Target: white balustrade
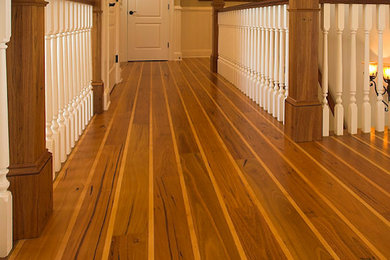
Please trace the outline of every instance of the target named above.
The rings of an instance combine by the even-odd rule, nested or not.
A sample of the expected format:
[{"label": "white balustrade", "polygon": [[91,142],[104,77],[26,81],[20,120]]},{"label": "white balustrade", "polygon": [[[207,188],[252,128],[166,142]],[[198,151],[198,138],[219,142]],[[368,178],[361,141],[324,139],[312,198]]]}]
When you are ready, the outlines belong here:
[{"label": "white balustrade", "polygon": [[370,132],[371,128],[371,104],[369,103],[370,99],[369,97],[370,91],[369,65],[370,63],[370,32],[372,28],[372,5],[364,5],[363,9],[364,17],[364,32],[365,36],[364,51],[364,67],[363,94],[362,117],[362,132],[366,133]]},{"label": "white balustrade", "polygon": [[12,249],[13,240],[12,233],[12,197],[11,193],[8,189],[9,185],[9,181],[7,180],[7,176],[9,164],[9,142],[8,119],[8,103],[7,88],[6,55],[7,43],[9,42],[11,35],[11,0],[0,1],[0,150],[1,148],[0,155],[0,257],[6,257]]},{"label": "white balustrade", "polygon": [[219,12],[219,45],[218,72],[266,111],[282,122],[284,118],[285,101],[288,89],[288,16],[287,5],[280,5],[223,12]]},{"label": "white balustrade", "polygon": [[45,38],[46,70],[46,131],[47,147],[53,155],[54,166],[54,172],[61,170],[61,163],[65,162],[72,149],[92,117],[93,112],[91,79],[92,73],[91,33],[92,25],[92,6],[74,2],[62,0],[50,0],[45,10],[46,26]]},{"label": "white balustrade", "polygon": [[342,57],[343,52],[342,47],[343,45],[342,36],[344,29],[344,4],[336,4],[336,11],[335,9],[337,38],[336,49],[336,78],[335,93],[336,103],[334,111],[335,111],[334,119],[335,129],[335,135],[343,135],[344,119],[344,108],[342,103],[343,83],[343,55]]},{"label": "white balustrade", "polygon": [[[388,103],[389,98],[386,92],[387,85],[384,81],[384,69],[390,65],[385,63],[384,52],[388,56],[390,49],[383,43],[385,35],[389,33],[389,5],[333,4],[322,4],[321,8],[322,46],[322,67],[322,89],[320,98],[323,106],[323,136],[328,136],[332,129],[336,135],[343,135],[345,124],[349,134],[357,134],[359,128],[365,133],[369,133],[373,127],[377,132],[383,132],[386,125],[389,126],[390,115],[386,117]],[[334,115],[330,113],[328,98],[332,98],[333,93],[335,100]],[[332,117],[334,118],[333,130],[328,121]],[[343,55],[343,50],[347,51],[347,55]],[[348,20],[348,24],[343,23]]]},{"label": "white balustrade", "polygon": [[350,52],[351,50],[350,63],[351,67],[350,78],[350,102],[348,112],[348,132],[351,134],[356,134],[358,129],[357,122],[358,119],[357,112],[356,96],[357,82],[356,78],[357,70],[356,36],[358,27],[358,5],[350,5],[349,16],[350,17],[349,22],[351,33],[351,45]]},{"label": "white balustrade", "polygon": [[323,119],[323,128],[322,130],[323,136],[329,136],[329,127],[330,121],[329,123],[330,111],[329,106],[327,98],[328,98],[328,70],[329,72],[328,63],[328,35],[330,28],[331,13],[330,12],[330,4],[323,4],[321,14],[321,21],[323,36],[323,53],[322,76],[322,97]]}]

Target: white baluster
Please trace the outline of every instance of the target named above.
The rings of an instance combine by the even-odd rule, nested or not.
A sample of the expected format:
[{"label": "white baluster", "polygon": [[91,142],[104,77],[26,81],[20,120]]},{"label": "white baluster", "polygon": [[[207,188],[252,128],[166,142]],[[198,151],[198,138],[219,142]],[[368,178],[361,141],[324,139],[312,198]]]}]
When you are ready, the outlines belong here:
[{"label": "white baluster", "polygon": [[87,89],[88,85],[87,80],[87,60],[86,53],[87,55],[86,46],[86,13],[87,13],[86,9],[86,5],[83,5],[82,14],[82,20],[83,24],[82,33],[82,62],[83,70],[82,68],[83,76],[83,88],[82,92],[83,110],[83,120],[82,129],[84,130],[87,124],[88,124],[87,119]]},{"label": "white baluster", "polygon": [[[285,99],[286,100],[288,96],[289,86],[289,18],[287,10],[285,13],[286,20],[285,18],[284,28],[286,36],[285,38],[286,40],[285,62]],[[283,125],[285,122],[285,102],[284,100],[283,105]]]},{"label": "white baluster", "polygon": [[250,29],[249,25],[250,13],[248,9],[246,9],[245,12],[245,29],[246,35],[245,39],[246,43],[245,52],[245,73],[246,71],[245,80],[245,93],[248,97],[249,96],[250,80]]},{"label": "white baluster", "polygon": [[337,37],[336,60],[337,58],[336,65],[336,89],[335,93],[336,97],[335,114],[335,135],[343,135],[344,115],[344,109],[342,103],[343,79],[343,67],[342,44],[343,44],[342,40],[342,36],[344,28],[344,18],[345,14],[344,9],[344,4],[336,4],[336,23]]},{"label": "white baluster", "polygon": [[13,242],[12,231],[12,197],[11,193],[8,189],[9,185],[7,178],[9,163],[9,143],[8,120],[8,107],[7,84],[6,59],[6,51],[7,47],[6,43],[9,42],[11,35],[11,0],[4,0],[0,2],[0,146],[1,150],[0,155],[0,231],[0,257],[6,257],[12,249]]},{"label": "white baluster", "polygon": [[365,133],[369,133],[371,130],[371,105],[369,101],[370,85],[369,69],[370,57],[370,32],[372,28],[372,5],[363,5],[364,21],[365,42],[364,61],[364,77],[363,94],[362,117],[362,131]]},{"label": "white baluster", "polygon": [[75,84],[75,72],[74,63],[73,48],[74,26],[74,6],[73,2],[67,2],[68,6],[68,32],[67,36],[68,54],[67,53],[68,63],[69,83],[67,107],[69,114],[70,141],[71,148],[75,147],[75,112],[73,106],[73,102],[75,94],[74,92]]},{"label": "white baluster", "polygon": [[74,122],[74,141],[77,141],[79,136],[79,120],[80,122],[79,113],[77,108],[78,100],[78,83],[79,85],[78,76],[79,69],[78,67],[77,44],[77,34],[78,34],[77,30],[78,22],[77,24],[78,10],[78,3],[76,3],[72,2],[72,10],[73,8],[72,17],[73,18],[72,25],[73,29],[71,39],[72,37],[72,55],[73,73],[72,71],[73,77],[73,81],[72,102]]},{"label": "white baluster", "polygon": [[384,92],[383,85],[384,85],[383,80],[383,31],[385,28],[386,19],[385,14],[385,5],[377,5],[377,20],[378,42],[378,66],[377,87],[378,93],[377,97],[376,108],[376,131],[380,132],[384,132],[385,120],[385,106],[383,102],[383,98],[382,93]]},{"label": "white baluster", "polygon": [[250,46],[249,50],[250,66],[250,86],[249,97],[253,100],[254,100],[254,96],[253,94],[255,82],[254,79],[254,69],[255,45],[255,39],[254,20],[254,9],[252,8],[253,9],[249,9],[250,13],[249,19],[250,25]]},{"label": "white baluster", "polygon": [[265,34],[265,50],[264,61],[264,65],[265,71],[264,69],[265,77],[265,84],[263,90],[263,106],[264,110],[267,110],[269,105],[268,100],[268,90],[270,85],[269,70],[269,53],[270,47],[269,43],[270,35],[270,7],[265,7],[263,12],[264,16]]},{"label": "white baluster", "polygon": [[351,134],[356,134],[358,126],[358,109],[356,103],[356,92],[357,82],[356,77],[357,73],[356,54],[357,56],[356,49],[356,37],[358,26],[358,5],[352,4],[350,7],[349,13],[351,36],[351,57],[350,64],[351,68],[350,81],[350,101],[348,115],[348,132]]},{"label": "white baluster", "polygon": [[284,111],[283,107],[285,94],[285,60],[285,43],[284,39],[285,35],[284,24],[287,23],[286,18],[287,9],[287,5],[283,5],[282,7],[281,5],[279,24],[280,43],[279,56],[279,92],[277,98],[277,112],[278,110],[277,118],[279,122],[283,121],[284,115]]},{"label": "white baluster", "polygon": [[246,38],[245,19],[245,10],[241,10],[241,19],[242,33],[241,56],[241,63],[242,67],[241,72],[241,88],[240,88],[243,93],[245,93],[245,85],[246,87],[245,78],[246,72],[245,68],[245,64],[246,44]]},{"label": "white baluster", "polygon": [[264,107],[265,106],[264,97],[264,90],[266,82],[265,81],[265,39],[266,35],[265,26],[266,28],[265,19],[265,9],[267,8],[262,7],[260,10],[260,16],[261,36],[261,59],[260,70],[261,76],[260,89],[259,91],[260,95],[259,99],[260,107]]},{"label": "white baluster", "polygon": [[245,45],[246,47],[245,40],[246,36],[245,29],[245,22],[244,24],[245,15],[244,10],[240,10],[240,14],[241,32],[241,66],[242,66],[241,70],[240,85],[241,85],[240,89],[244,94],[245,84]]},{"label": "white baluster", "polygon": [[256,46],[256,87],[255,85],[256,90],[255,92],[256,100],[255,100],[257,104],[260,104],[260,99],[261,75],[260,71],[261,69],[260,64],[261,66],[261,60],[260,62],[261,56],[261,9],[257,7],[256,12],[256,33],[257,37]]},{"label": "white baluster", "polygon": [[279,33],[281,26],[281,7],[280,5],[278,6],[274,6],[274,16],[275,34],[274,32],[275,36],[274,57],[274,87],[272,95],[272,113],[274,117],[277,117],[277,98],[279,90],[279,37]]},{"label": "white baluster", "polygon": [[268,104],[267,109],[268,113],[272,114],[273,103],[272,100],[272,95],[274,87],[274,57],[274,45],[275,25],[275,6],[271,7],[269,7],[269,21],[270,29],[269,34],[270,34],[269,38],[270,42],[269,49],[269,61],[268,59],[269,67],[269,87],[267,91],[267,102]]},{"label": "white baluster", "polygon": [[64,0],[57,0],[58,4],[57,5],[57,10],[56,12],[59,26],[59,30],[57,33],[57,51],[56,55],[57,61],[57,68],[58,92],[58,102],[59,106],[58,117],[59,130],[60,142],[59,144],[60,148],[60,159],[61,163],[65,162],[66,158],[66,144],[65,146],[66,135],[65,120],[63,115],[64,111],[64,77],[63,70],[64,72],[63,45],[63,33],[64,25],[63,16],[64,18],[63,11],[63,6]]},{"label": "white baluster", "polygon": [[48,9],[51,13],[53,29],[53,34],[50,38],[51,49],[50,47],[51,52],[50,56],[51,60],[51,76],[52,84],[51,82],[52,90],[52,97],[53,113],[52,128],[54,144],[54,148],[53,157],[54,166],[53,179],[55,176],[55,172],[59,171],[61,167],[60,146],[60,137],[58,121],[59,108],[58,91],[58,80],[57,51],[58,47],[57,45],[59,28],[58,21],[58,2],[54,0],[50,1],[51,9]]},{"label": "white baluster", "polygon": [[92,19],[93,17],[92,6],[88,6],[88,34],[87,38],[88,42],[87,41],[88,53],[88,87],[89,93],[88,91],[89,101],[89,116],[88,120],[90,121],[93,115],[93,91],[91,83],[92,83],[92,52],[91,37],[91,33],[93,25],[93,21]]},{"label": "white baluster", "polygon": [[322,78],[322,93],[323,99],[322,97],[323,119],[323,131],[322,129],[323,136],[329,136],[329,118],[330,114],[328,102],[327,98],[328,94],[328,79],[329,75],[328,60],[328,33],[330,29],[330,4],[323,4],[322,8],[321,17],[323,36],[323,55]]},{"label": "white baluster", "polygon": [[69,155],[71,151],[71,147],[70,124],[70,118],[68,109],[68,105],[69,93],[68,91],[70,87],[70,78],[69,71],[68,56],[67,58],[68,52],[68,32],[69,28],[68,13],[69,3],[63,0],[62,3],[63,23],[62,41],[63,43],[63,82],[64,86],[63,93],[63,115],[65,123],[65,149],[66,155]]},{"label": "white baluster", "polygon": [[76,84],[77,89],[76,96],[78,120],[77,130],[78,132],[77,141],[78,139],[82,133],[82,124],[83,120],[82,113],[82,107],[81,105],[82,101],[81,97],[82,91],[81,93],[82,87],[82,71],[81,73],[82,67],[81,56],[82,54],[80,46],[81,46],[81,4],[77,4],[77,9],[76,18],[77,24],[76,31],[77,29],[76,36],[76,53],[77,75],[77,86]]},{"label": "white baluster", "polygon": [[[54,153],[54,148],[53,133],[51,128],[53,116],[53,111],[52,81],[51,76],[52,78],[51,65],[51,43],[50,36],[53,32],[52,27],[51,5],[49,3],[46,7],[45,18],[45,75],[45,101],[46,123],[46,146],[49,152]],[[53,172],[54,170],[54,163],[53,165]]]}]

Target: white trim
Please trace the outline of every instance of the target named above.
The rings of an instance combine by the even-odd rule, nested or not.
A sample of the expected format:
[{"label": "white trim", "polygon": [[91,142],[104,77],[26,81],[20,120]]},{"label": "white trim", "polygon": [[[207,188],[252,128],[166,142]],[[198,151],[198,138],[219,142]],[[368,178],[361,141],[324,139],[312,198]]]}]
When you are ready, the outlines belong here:
[{"label": "white trim", "polygon": [[106,92],[105,90],[104,94],[103,99],[104,108],[103,106],[104,111],[107,111],[109,108],[111,103],[110,98],[110,92]]},{"label": "white trim", "polygon": [[[170,8],[169,15],[170,30],[169,39],[170,44],[169,55],[169,60],[181,60],[183,55],[182,56],[181,37],[182,11],[182,7],[177,5],[173,7],[175,8]],[[174,0],[170,0],[171,6],[173,6],[174,2]]]}]

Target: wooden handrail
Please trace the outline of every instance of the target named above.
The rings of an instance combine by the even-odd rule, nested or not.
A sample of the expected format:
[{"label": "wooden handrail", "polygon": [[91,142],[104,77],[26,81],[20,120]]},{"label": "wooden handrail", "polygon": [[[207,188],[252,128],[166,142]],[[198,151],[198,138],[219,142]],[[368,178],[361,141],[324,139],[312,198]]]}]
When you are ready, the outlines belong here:
[{"label": "wooden handrail", "polygon": [[[223,9],[217,11],[220,12],[226,12],[238,10],[248,9],[269,6],[280,5],[289,4],[289,0],[260,0],[262,1],[256,0],[249,0],[244,2],[250,2],[248,3],[242,4],[223,8]],[[390,0],[319,0],[320,4],[328,3],[331,4],[389,4],[390,6]],[[225,2],[229,2],[227,1],[225,0]]]},{"label": "wooden handrail", "polygon": [[322,4],[322,3],[337,4],[390,4],[390,0],[322,0],[318,1]]},{"label": "wooden handrail", "polygon": [[92,7],[95,3],[95,0],[69,0],[67,1],[74,2],[83,4],[92,5]]},{"label": "wooden handrail", "polygon": [[290,2],[287,0],[264,0],[262,1],[254,1],[249,3],[243,4],[227,7],[224,8],[219,10],[218,12],[225,12],[239,10],[255,8],[262,7],[278,5],[282,5],[287,4]]}]

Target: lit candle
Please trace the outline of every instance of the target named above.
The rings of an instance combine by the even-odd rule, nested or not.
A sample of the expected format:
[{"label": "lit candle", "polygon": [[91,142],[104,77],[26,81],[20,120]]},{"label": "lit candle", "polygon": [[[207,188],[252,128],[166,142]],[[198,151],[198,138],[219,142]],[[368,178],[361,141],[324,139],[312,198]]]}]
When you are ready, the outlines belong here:
[{"label": "lit candle", "polygon": [[369,75],[372,77],[376,77],[377,75],[378,64],[376,63],[370,63],[369,66]]},{"label": "lit candle", "polygon": [[390,80],[390,66],[385,66],[383,72],[384,78],[387,82],[388,81]]}]

